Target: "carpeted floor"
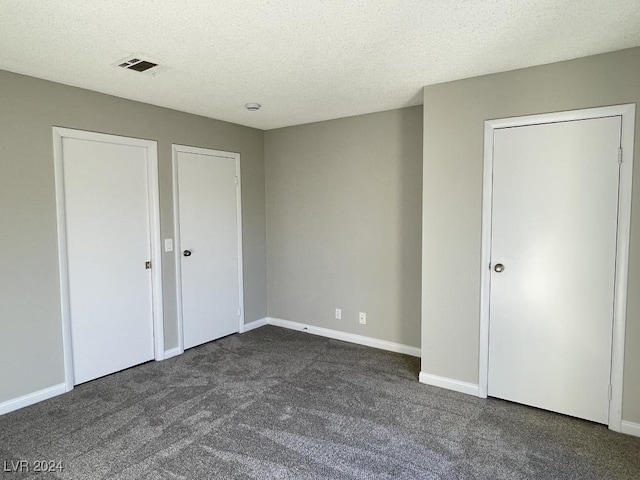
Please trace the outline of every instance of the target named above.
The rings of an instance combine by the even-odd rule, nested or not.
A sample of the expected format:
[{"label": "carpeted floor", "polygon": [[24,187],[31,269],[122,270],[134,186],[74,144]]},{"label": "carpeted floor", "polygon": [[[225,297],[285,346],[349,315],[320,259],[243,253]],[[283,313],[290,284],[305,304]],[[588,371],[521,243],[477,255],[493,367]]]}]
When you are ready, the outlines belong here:
[{"label": "carpeted floor", "polygon": [[[235,335],[187,351],[184,355],[162,362],[153,362],[78,386],[72,392],[0,417],[0,475],[4,478],[129,479],[230,479],[234,478],[321,479],[640,479],[640,438],[613,433],[603,426],[494,399],[485,400],[417,383],[419,359],[269,326],[241,335]],[[35,461],[61,461],[65,470],[51,474],[15,473],[12,466],[22,459],[32,469]]]}]

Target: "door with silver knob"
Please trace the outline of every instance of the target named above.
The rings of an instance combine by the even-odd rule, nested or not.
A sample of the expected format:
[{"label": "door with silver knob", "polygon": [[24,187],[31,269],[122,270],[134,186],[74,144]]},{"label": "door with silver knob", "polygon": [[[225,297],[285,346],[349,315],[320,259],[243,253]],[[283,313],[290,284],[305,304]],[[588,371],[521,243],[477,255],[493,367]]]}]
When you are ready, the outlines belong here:
[{"label": "door with silver knob", "polygon": [[609,117],[498,129],[494,130],[492,228],[491,258],[495,259],[491,276],[490,299],[488,389],[489,395],[606,424],[608,417],[617,220],[620,131],[621,117]]},{"label": "door with silver knob", "polygon": [[174,146],[174,168],[178,224],[177,229],[178,253],[178,286],[179,318],[182,324],[183,348],[189,348],[239,331],[242,315],[241,258],[239,221],[239,155],[190,147]]},{"label": "door with silver knob", "polygon": [[60,139],[60,183],[56,186],[64,201],[63,229],[67,242],[60,242],[61,260],[66,256],[66,262],[60,265],[66,269],[67,278],[62,281],[69,291],[62,296],[69,299],[67,316],[72,340],[70,344],[73,384],[79,384],[154,359],[154,318],[153,297],[162,295],[153,281],[151,256],[154,233],[150,228],[153,217],[153,204],[158,204],[157,194],[149,192],[150,179],[149,172],[154,161],[155,142],[88,132],[65,130]]}]

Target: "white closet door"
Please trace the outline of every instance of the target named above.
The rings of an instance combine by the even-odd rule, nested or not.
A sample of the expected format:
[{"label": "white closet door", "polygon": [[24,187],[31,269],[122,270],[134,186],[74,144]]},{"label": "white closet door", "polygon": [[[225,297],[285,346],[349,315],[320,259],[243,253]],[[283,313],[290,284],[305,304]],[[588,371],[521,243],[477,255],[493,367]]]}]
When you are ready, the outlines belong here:
[{"label": "white closet door", "polygon": [[178,151],[176,156],[177,198],[179,213],[179,227],[181,270],[181,297],[184,347],[189,348],[237,332],[239,328],[240,310],[238,228],[236,159],[212,154]]},{"label": "white closet door", "polygon": [[63,137],[62,148],[71,330],[74,379],[75,385],[154,359],[151,271],[145,268],[145,263],[151,259],[146,150],[141,147]]},{"label": "white closet door", "polygon": [[498,129],[494,134],[493,194],[489,350],[489,395],[606,424],[608,417],[616,245],[621,117],[594,119]]}]

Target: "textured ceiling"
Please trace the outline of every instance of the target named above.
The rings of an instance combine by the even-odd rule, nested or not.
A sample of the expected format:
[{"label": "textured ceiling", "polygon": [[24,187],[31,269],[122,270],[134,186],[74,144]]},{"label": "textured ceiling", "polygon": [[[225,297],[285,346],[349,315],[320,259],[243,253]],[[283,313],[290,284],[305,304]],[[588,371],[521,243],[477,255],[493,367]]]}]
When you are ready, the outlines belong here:
[{"label": "textured ceiling", "polygon": [[[267,129],[421,104],[421,89],[424,85],[568,59],[640,45],[640,0],[157,0],[0,0],[0,68],[88,89],[254,127]],[[167,67],[155,76],[119,69],[111,64],[134,53]],[[260,102],[264,107],[256,113],[245,110],[245,102]]]}]

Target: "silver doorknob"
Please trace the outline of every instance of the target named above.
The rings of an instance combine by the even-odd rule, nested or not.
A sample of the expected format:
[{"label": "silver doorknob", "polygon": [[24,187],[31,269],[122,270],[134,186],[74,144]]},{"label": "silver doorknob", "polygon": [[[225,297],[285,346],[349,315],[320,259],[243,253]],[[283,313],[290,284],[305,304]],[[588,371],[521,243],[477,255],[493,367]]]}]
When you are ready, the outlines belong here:
[{"label": "silver doorknob", "polygon": [[499,263],[494,266],[494,271],[498,273],[499,273],[503,272],[505,268],[503,264]]},{"label": "silver doorknob", "polygon": [[187,257],[191,256],[192,253],[191,250],[184,250],[183,252],[183,256]]}]

